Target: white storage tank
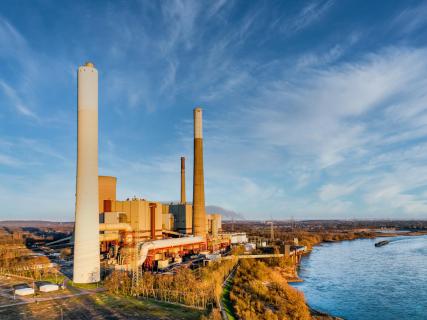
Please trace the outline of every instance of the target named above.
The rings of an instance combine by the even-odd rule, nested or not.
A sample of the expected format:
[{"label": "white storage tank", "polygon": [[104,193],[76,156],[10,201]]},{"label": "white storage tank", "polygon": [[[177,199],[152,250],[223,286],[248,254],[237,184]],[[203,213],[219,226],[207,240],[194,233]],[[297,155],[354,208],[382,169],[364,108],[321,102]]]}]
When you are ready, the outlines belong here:
[{"label": "white storage tank", "polygon": [[24,287],[24,288],[15,289],[14,294],[15,292],[15,295],[23,296],[35,294],[33,293],[35,292],[33,288],[28,287]]},{"label": "white storage tank", "polygon": [[48,292],[57,291],[59,288],[59,286],[55,284],[44,284],[39,287],[39,290],[42,292]]}]

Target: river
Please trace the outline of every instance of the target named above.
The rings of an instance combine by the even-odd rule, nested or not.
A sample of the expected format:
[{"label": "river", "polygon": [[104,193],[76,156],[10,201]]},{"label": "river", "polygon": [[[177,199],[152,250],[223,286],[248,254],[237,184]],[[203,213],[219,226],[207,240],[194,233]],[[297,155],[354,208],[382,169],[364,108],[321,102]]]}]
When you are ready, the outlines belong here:
[{"label": "river", "polygon": [[[315,309],[350,320],[358,320],[427,319],[427,236],[410,237],[400,236],[389,238],[364,239],[323,244],[315,247],[311,253],[303,258],[300,268],[299,275],[305,282],[292,284],[304,292],[308,304]],[[374,243],[384,239],[390,240],[390,244],[380,247],[375,247]]]}]

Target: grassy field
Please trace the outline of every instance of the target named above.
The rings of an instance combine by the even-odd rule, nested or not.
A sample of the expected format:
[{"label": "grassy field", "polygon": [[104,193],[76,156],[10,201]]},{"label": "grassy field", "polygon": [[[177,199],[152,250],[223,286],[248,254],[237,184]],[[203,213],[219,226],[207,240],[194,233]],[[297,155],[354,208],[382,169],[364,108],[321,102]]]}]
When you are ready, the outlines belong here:
[{"label": "grassy field", "polygon": [[61,300],[55,300],[5,308],[0,309],[0,319],[4,320],[29,319],[61,319],[61,312],[64,319],[144,319],[149,320],[154,319],[175,320],[191,320],[200,319],[203,313],[200,311],[165,303],[116,296],[106,293],[99,293],[86,296],[82,296]]},{"label": "grassy field", "polygon": [[234,310],[232,304],[232,303],[230,300],[230,293],[232,286],[232,284],[229,280],[226,285],[224,287],[223,293],[221,298],[223,303],[224,309],[226,311],[228,319],[231,320],[237,320],[236,316],[235,318]]}]

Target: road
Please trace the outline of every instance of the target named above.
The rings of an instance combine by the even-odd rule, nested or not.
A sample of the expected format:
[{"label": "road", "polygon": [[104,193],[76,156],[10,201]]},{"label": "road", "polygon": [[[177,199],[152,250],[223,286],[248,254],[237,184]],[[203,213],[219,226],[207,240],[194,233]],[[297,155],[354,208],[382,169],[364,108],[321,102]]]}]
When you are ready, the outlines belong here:
[{"label": "road", "polygon": [[238,262],[225,280],[222,285],[223,289],[223,292],[220,299],[220,309],[223,320],[234,320],[239,318],[234,314],[233,306],[230,300],[230,291],[232,287],[232,282],[239,265],[239,263]]}]

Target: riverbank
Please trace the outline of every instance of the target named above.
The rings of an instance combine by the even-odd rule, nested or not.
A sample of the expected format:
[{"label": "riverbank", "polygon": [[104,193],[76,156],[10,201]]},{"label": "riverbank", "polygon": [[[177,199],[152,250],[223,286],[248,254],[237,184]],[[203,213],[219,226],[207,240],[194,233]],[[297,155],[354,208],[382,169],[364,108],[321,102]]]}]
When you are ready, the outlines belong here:
[{"label": "riverbank", "polygon": [[336,232],[322,232],[314,233],[304,232],[298,234],[300,240],[299,243],[307,247],[309,253],[314,246],[320,245],[323,243],[332,243],[336,242],[356,240],[361,239],[372,239],[382,237],[414,236],[418,236],[427,235],[427,231],[411,231],[403,232],[399,231],[391,232],[383,232],[376,230],[368,231],[346,230],[344,231]]},{"label": "riverbank", "polygon": [[[327,235],[319,234],[322,236],[310,237],[305,239],[303,238],[301,242],[308,246],[308,250],[306,254],[310,254],[314,246],[318,246],[324,243],[333,243],[345,241],[349,241],[363,239],[372,239],[380,237],[414,236],[418,236],[427,235],[427,231],[423,231],[393,232],[359,232],[347,231],[345,232],[335,233]],[[343,320],[341,318],[313,309],[310,305],[306,303],[311,315],[313,319],[320,320]],[[298,272],[299,265],[298,265],[293,275],[286,275],[287,283],[297,283],[305,281],[299,277]]]},{"label": "riverbank", "polygon": [[323,312],[321,312],[312,308],[308,305],[307,305],[308,307],[313,320],[343,320],[342,318],[333,316]]},{"label": "riverbank", "polygon": [[[386,238],[395,237],[400,237],[399,241],[400,240],[406,242],[405,237],[414,237],[423,236],[427,235],[427,232],[423,231],[418,231],[414,232],[386,232],[388,233],[381,232],[377,232],[370,234],[360,234],[356,237],[346,237],[341,235],[341,239],[337,240],[333,240],[321,241],[312,245],[310,251],[315,247],[322,244],[327,244],[331,243],[349,241],[349,243],[353,243],[349,240],[358,240],[379,238],[388,237]],[[307,305],[308,305],[313,318],[314,319],[322,319],[326,320],[333,319],[337,320],[342,318],[333,316],[316,310],[310,307],[307,301]],[[330,272],[329,266],[329,262],[325,263],[325,268],[324,273]],[[311,268],[313,270],[310,272],[316,274],[323,271]],[[373,244],[369,241],[369,250],[375,250]],[[298,269],[297,273],[299,281],[298,282],[305,282],[298,274]],[[346,264],[349,269],[348,262],[341,261],[340,264]],[[328,262],[335,258],[327,256]],[[376,251],[372,251],[371,256],[376,256]],[[323,276],[327,282],[330,281],[329,278],[330,277],[326,278]],[[360,268],[363,272],[366,268]],[[360,254],[354,254],[360,257]],[[297,289],[299,286],[297,283],[296,285]],[[342,282],[336,282],[335,287],[338,283]],[[387,251],[379,251],[382,253]],[[307,255],[311,253],[308,251]],[[312,275],[311,278],[315,278]],[[289,281],[291,282],[295,282],[297,281]],[[324,250],[328,250],[327,248]],[[349,261],[350,259],[345,261]],[[341,281],[345,281],[345,279]],[[318,251],[319,249],[315,250]]]}]

